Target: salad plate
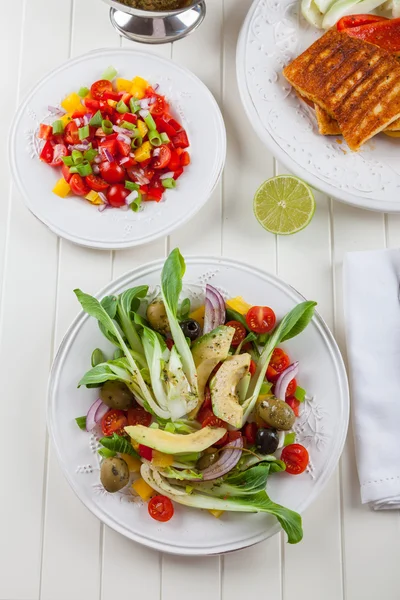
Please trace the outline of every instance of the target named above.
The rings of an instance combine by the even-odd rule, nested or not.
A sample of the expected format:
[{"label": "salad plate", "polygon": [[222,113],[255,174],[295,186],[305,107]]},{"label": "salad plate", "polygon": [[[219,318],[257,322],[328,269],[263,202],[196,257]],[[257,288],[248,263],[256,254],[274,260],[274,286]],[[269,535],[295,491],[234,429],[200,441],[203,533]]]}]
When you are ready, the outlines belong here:
[{"label": "salad plate", "polygon": [[242,102],[253,127],[263,142],[288,169],[317,189],[341,201],[362,208],[384,212],[400,212],[400,202],[397,192],[400,181],[399,155],[400,148],[398,139],[381,134],[368,141],[358,152],[352,152],[341,136],[323,136],[318,134],[318,126],[313,109],[303,102],[282,74],[283,69],[323,35],[324,31],[309,24],[301,15],[301,2],[296,0],[257,0],[252,5],[243,25],[237,48],[237,75]]},{"label": "salad plate", "polygon": [[[81,312],[71,325],[60,346],[51,371],[48,395],[48,424],[53,444],[64,474],[72,488],[84,505],[104,523],[134,541],[164,552],[188,555],[207,555],[229,552],[255,544],[277,533],[281,529],[273,516],[263,513],[225,512],[219,520],[206,511],[174,503],[175,515],[169,522],[161,523],[150,518],[146,507],[138,496],[133,495],[129,485],[116,493],[107,493],[100,483],[101,458],[110,454],[99,453],[99,438],[94,429],[89,432],[79,430],[75,418],[86,414],[99,395],[99,390],[86,386],[93,374],[78,389],[77,384],[90,368],[93,350],[98,347],[106,356],[112,356],[113,346],[102,334],[95,319]],[[336,467],[342,450],[348,426],[349,406],[347,378],[340,352],[328,327],[316,312],[301,334],[279,345],[299,364],[298,383],[308,391],[294,426],[296,441],[308,450],[309,461],[304,473],[295,476],[282,472],[272,473],[268,480],[268,495],[272,501],[300,513],[316,498]],[[278,322],[304,299],[296,290],[276,277],[236,261],[206,257],[187,258],[181,298],[189,299],[192,311],[204,304],[206,286],[213,286],[225,300],[240,296],[251,305],[268,305],[274,308]],[[148,286],[147,297],[150,301],[160,293],[160,278],[164,261],[157,261],[137,268],[114,281],[96,295],[98,299],[118,295],[132,287]],[[93,299],[76,290],[81,305],[92,314]],[[136,427],[128,427],[127,432],[133,438]],[[143,465],[148,470],[150,465]]]},{"label": "salad plate", "polygon": [[[67,62],[44,77],[27,96],[15,116],[10,135],[10,160],[13,176],[28,209],[57,235],[84,246],[103,249],[120,249],[147,243],[170,233],[194,216],[210,197],[222,173],[226,151],[226,136],[224,122],[215,99],[203,83],[187,69],[153,54],[126,49],[103,49],[86,54]],[[186,130],[190,143],[190,163],[174,189],[167,190],[162,202],[144,202],[139,211],[108,208],[103,211],[78,196],[57,197],[52,191],[60,177],[60,169],[50,167],[38,157],[42,150],[42,140],[38,139],[40,124],[49,121],[49,110],[60,105],[67,95],[73,93],[99,79],[111,65],[122,79],[144,78],[157,88],[158,95],[165,96],[170,105],[172,116]]]}]

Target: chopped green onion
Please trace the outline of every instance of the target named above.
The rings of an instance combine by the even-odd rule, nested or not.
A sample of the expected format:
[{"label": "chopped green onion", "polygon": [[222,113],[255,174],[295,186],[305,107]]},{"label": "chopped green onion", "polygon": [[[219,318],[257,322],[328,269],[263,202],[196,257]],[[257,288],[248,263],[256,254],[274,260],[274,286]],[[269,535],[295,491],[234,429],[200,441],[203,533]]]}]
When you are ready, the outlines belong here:
[{"label": "chopped green onion", "polygon": [[90,133],[89,125],[86,125],[78,129],[79,139],[82,140],[87,139],[85,138],[89,137]]},{"label": "chopped green onion", "polygon": [[174,433],[175,431],[175,425],[173,423],[169,422],[165,424],[165,431],[170,433]]},{"label": "chopped green onion", "polygon": [[139,191],[138,193],[138,197],[132,202],[130,206],[132,211],[134,212],[138,212],[140,208],[142,201],[142,195]]},{"label": "chopped green onion", "polygon": [[294,396],[299,402],[303,402],[305,400],[306,392],[304,389],[299,386],[297,386]]},{"label": "chopped green onion", "polygon": [[157,131],[153,130],[149,130],[148,134],[148,138],[151,144],[156,147],[161,146],[162,142],[160,134]]},{"label": "chopped green onion", "polygon": [[140,136],[133,138],[131,143],[131,147],[134,149],[139,148],[142,146],[142,141],[143,141],[141,136]]},{"label": "chopped green onion", "polygon": [[270,391],[272,387],[272,384],[268,382],[263,382],[260,389],[259,395],[264,395],[269,394]]},{"label": "chopped green onion", "polygon": [[103,120],[101,124],[101,127],[106,136],[112,133],[113,131],[113,125],[111,121],[107,120]]},{"label": "chopped green onion", "polygon": [[78,95],[83,98],[87,96],[89,94],[90,90],[86,87],[81,87],[78,92]]},{"label": "chopped green onion", "polygon": [[77,150],[73,150],[71,154],[74,164],[78,164],[82,162],[83,162],[83,153]]},{"label": "chopped green onion", "polygon": [[129,112],[129,109],[127,105],[121,99],[117,104],[116,106],[116,110],[121,114],[123,114]]},{"label": "chopped green onion", "polygon": [[58,135],[63,133],[64,131],[64,126],[62,121],[61,120],[57,120],[53,122],[52,127],[52,132],[54,135]]},{"label": "chopped green onion", "polygon": [[124,128],[128,130],[133,131],[136,129],[137,129],[135,125],[134,124],[127,121],[123,121],[120,123],[120,127]]},{"label": "chopped green onion", "polygon": [[77,166],[71,166],[69,169],[70,173],[74,174],[78,173],[78,169]]},{"label": "chopped green onion", "polygon": [[134,113],[140,112],[141,108],[137,100],[133,98],[131,98],[129,103],[131,112]]},{"label": "chopped green onion", "polygon": [[160,135],[162,143],[162,144],[166,144],[170,142],[170,139],[166,133],[162,132]]},{"label": "chopped green onion", "polygon": [[149,130],[152,131],[156,130],[156,124],[151,114],[149,113],[144,119],[145,122]]},{"label": "chopped green onion", "polygon": [[83,177],[92,174],[92,168],[90,164],[87,160],[85,160],[77,166],[78,173]]},{"label": "chopped green onion", "polygon": [[92,117],[89,122],[89,126],[90,125],[94,127],[101,127],[102,123],[102,115],[99,109]]},{"label": "chopped green onion", "polygon": [[63,163],[67,166],[72,166],[74,164],[72,156],[63,156],[62,159]]},{"label": "chopped green onion", "polygon": [[296,438],[296,434],[293,432],[286,434],[284,440],[284,445],[285,447],[289,445],[294,443]]},{"label": "chopped green onion", "polygon": [[117,75],[118,74],[115,68],[111,66],[109,66],[104,72],[101,78],[102,79],[112,81]]},{"label": "chopped green onion", "polygon": [[111,458],[115,456],[116,456],[117,453],[114,451],[103,447],[98,450],[98,454],[104,458]]},{"label": "chopped green onion", "polygon": [[131,191],[135,191],[140,189],[140,186],[136,183],[126,180],[125,183],[125,188]]},{"label": "chopped green onion", "polygon": [[80,429],[85,430],[86,430],[86,416],[81,416],[83,417],[77,417],[75,420]]},{"label": "chopped green onion", "polygon": [[89,149],[84,152],[84,159],[88,161],[89,163],[93,162],[94,158],[98,155],[98,151],[94,149]]},{"label": "chopped green onion", "polygon": [[176,181],[172,178],[167,178],[162,180],[162,184],[164,188],[172,189],[176,187]]}]

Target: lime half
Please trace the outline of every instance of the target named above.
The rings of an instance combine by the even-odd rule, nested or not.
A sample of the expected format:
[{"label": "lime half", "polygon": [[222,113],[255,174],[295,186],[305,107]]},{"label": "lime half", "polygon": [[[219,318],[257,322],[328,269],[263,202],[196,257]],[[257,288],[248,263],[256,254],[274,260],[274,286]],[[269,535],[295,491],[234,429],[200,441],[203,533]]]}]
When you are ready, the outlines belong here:
[{"label": "lime half", "polygon": [[283,235],[287,235],[295,233],[303,229],[310,223],[315,211],[315,200],[311,189],[307,184],[297,177],[289,175],[281,175],[272,178],[264,182],[257,191],[254,198],[254,212],[257,219],[262,226],[268,231],[275,234]]}]

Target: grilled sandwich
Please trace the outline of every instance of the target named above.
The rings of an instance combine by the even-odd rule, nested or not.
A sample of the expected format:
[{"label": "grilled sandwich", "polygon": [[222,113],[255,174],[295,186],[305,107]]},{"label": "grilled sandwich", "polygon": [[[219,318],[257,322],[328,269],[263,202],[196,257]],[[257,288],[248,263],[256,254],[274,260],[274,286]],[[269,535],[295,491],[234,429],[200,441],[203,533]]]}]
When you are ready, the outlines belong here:
[{"label": "grilled sandwich", "polygon": [[[322,135],[342,135],[338,122],[333,118],[323,109],[317,105],[314,105],[316,118],[317,120],[319,133]],[[395,132],[400,131],[400,119],[397,119],[387,126],[384,131]]]},{"label": "grilled sandwich", "polygon": [[342,133],[350,148],[356,152],[362,144],[400,118],[400,67],[397,59],[385,50],[356,38],[352,38],[345,33],[331,29],[284,69],[284,75],[298,93],[326,112],[330,119],[329,123],[322,113],[318,110],[322,131],[334,131],[336,120],[338,127],[337,134]]}]

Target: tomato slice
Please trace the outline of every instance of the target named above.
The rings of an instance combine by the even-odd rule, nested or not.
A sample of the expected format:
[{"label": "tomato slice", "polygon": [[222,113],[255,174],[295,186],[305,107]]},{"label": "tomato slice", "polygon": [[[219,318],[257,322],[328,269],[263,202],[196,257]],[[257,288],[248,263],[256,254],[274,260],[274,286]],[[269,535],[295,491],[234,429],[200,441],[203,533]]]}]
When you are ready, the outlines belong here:
[{"label": "tomato slice", "polygon": [[49,164],[53,161],[54,150],[53,146],[50,141],[46,141],[44,145],[40,154],[40,160]]},{"label": "tomato slice", "polygon": [[62,157],[67,155],[67,149],[65,145],[63,144],[56,144],[53,149],[53,156],[52,160],[49,164],[56,167],[61,165],[63,164]]},{"label": "tomato slice", "polygon": [[109,184],[102,179],[102,178],[92,174],[87,176],[86,176],[85,180],[88,186],[93,190],[97,192],[106,190],[109,186]]},{"label": "tomato slice", "polygon": [[152,415],[145,410],[144,408],[140,407],[136,407],[128,409],[127,414],[128,425],[130,426],[139,425],[143,425],[147,427],[150,425],[152,419]]},{"label": "tomato slice", "polygon": [[276,316],[274,312],[270,307],[264,306],[253,306],[246,315],[246,321],[249,328],[253,331],[259,334],[267,333],[273,329],[276,323]]},{"label": "tomato slice", "polygon": [[79,136],[78,127],[74,121],[70,121],[66,126],[64,132],[64,138],[66,143],[74,145],[74,144],[78,144],[80,141]]},{"label": "tomato slice", "polygon": [[125,206],[125,200],[130,193],[130,191],[125,188],[124,184],[118,183],[111,186],[107,193],[107,198],[111,206],[118,208],[124,206]]},{"label": "tomato slice", "polygon": [[104,436],[110,436],[115,433],[118,435],[125,435],[124,427],[128,425],[128,422],[125,414],[122,410],[116,409],[110,409],[103,417],[101,422],[101,426]]},{"label": "tomato slice", "polygon": [[161,495],[154,496],[149,502],[148,509],[149,515],[154,519],[160,522],[167,522],[173,517],[174,513],[174,509],[173,505],[171,501],[168,497]]},{"label": "tomato slice", "polygon": [[167,166],[171,159],[171,151],[168,146],[164,145],[159,146],[159,151],[158,156],[156,156],[153,160],[152,165],[154,169],[161,169],[167,167]]},{"label": "tomato slice", "polygon": [[288,355],[280,348],[276,348],[273,352],[267,371],[267,377],[268,381],[275,383],[280,373],[286,369],[290,364],[290,360]]},{"label": "tomato slice", "polygon": [[299,415],[299,409],[300,403],[295,397],[291,396],[292,397],[287,397],[285,401],[292,409],[296,417],[300,416]]},{"label": "tomato slice", "polygon": [[237,321],[233,320],[226,323],[226,326],[231,327],[235,329],[235,333],[232,340],[231,344],[233,347],[237,347],[245,338],[247,334],[246,328],[245,328],[243,324]]},{"label": "tomato slice", "polygon": [[156,100],[150,107],[150,111],[152,115],[156,116],[160,116],[162,115],[169,110],[168,104],[166,102],[164,97],[159,95],[156,95]]},{"label": "tomato slice", "polygon": [[356,27],[367,24],[374,23],[379,21],[388,20],[384,17],[370,14],[358,14],[342,17],[337,23],[337,30],[342,31],[349,28]]},{"label": "tomato slice", "polygon": [[281,459],[286,465],[286,472],[290,474],[297,475],[303,473],[307,467],[309,460],[309,455],[307,449],[303,446],[299,444],[291,444],[282,449]]},{"label": "tomato slice", "polygon": [[107,80],[99,80],[92,84],[91,89],[91,93],[92,97],[96,100],[103,100],[105,97],[105,93],[108,92],[113,92],[113,88],[111,82]]},{"label": "tomato slice", "polygon": [[73,193],[76,195],[80,196],[84,196],[88,194],[90,192],[90,188],[87,186],[85,182],[79,174],[73,174],[69,181],[69,184]]}]

